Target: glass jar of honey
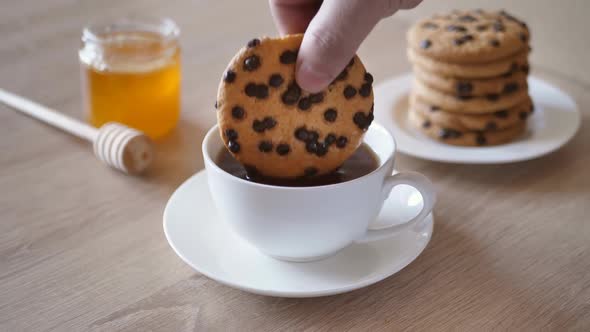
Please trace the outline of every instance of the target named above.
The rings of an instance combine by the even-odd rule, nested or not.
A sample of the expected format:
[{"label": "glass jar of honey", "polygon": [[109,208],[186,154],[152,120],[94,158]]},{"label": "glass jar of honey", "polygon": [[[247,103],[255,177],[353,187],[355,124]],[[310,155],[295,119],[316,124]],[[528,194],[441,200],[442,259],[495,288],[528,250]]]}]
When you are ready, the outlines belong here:
[{"label": "glass jar of honey", "polygon": [[82,87],[85,110],[90,123],[97,127],[112,121],[119,122],[142,131],[152,138],[159,138],[173,129],[178,122],[180,111],[180,84],[181,78],[179,36],[179,30],[176,24],[168,19],[142,19],[125,19],[104,24],[97,24],[86,27],[83,32],[79,58],[81,65]]}]

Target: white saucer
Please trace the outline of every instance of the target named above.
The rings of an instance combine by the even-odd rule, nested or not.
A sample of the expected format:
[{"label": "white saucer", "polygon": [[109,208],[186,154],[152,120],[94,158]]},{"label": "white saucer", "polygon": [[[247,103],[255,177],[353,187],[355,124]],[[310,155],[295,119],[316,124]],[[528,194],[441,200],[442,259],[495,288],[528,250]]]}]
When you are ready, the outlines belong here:
[{"label": "white saucer", "polygon": [[[413,261],[425,248],[431,237],[433,226],[432,214],[425,220],[417,231],[408,231],[390,239],[364,244],[353,244],[334,255],[320,261],[301,263],[280,261],[266,256],[240,238],[219,218],[209,193],[206,171],[201,171],[189,179],[177,189],[168,202],[164,212],[164,230],[169,243],[178,256],[194,269],[208,277],[226,285],[249,292],[265,295],[285,297],[312,297],[338,294],[371,285],[396,273]],[[421,197],[416,190],[408,186],[400,185],[392,193],[386,203],[377,221],[380,225],[386,223],[394,224],[406,221],[398,219],[416,216],[422,206]],[[391,213],[403,207],[406,213],[402,216]],[[414,214],[409,216],[408,210],[414,210]]]},{"label": "white saucer", "polygon": [[413,78],[413,74],[405,74],[380,83],[374,88],[375,102],[375,118],[392,133],[396,140],[398,151],[419,158],[436,161],[479,164],[516,162],[536,158],[554,151],[566,144],[573,136],[580,126],[581,118],[577,105],[571,97],[556,87],[540,79],[533,77],[528,78],[529,90],[535,106],[534,114],[529,118],[527,133],[517,140],[503,145],[487,147],[460,147],[443,144],[431,139],[411,127],[406,120],[407,110],[396,106],[409,94]]}]

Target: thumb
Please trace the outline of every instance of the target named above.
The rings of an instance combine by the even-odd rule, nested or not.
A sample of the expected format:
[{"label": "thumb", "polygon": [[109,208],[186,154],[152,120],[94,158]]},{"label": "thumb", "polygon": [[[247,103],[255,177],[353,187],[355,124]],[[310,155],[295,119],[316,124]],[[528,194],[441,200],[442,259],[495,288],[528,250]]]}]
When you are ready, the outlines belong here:
[{"label": "thumb", "polygon": [[349,1],[326,0],[310,23],[305,33],[298,55],[296,78],[298,83],[304,90],[315,93],[327,87],[338,75],[354,55],[361,43],[380,19],[382,17],[374,4],[382,1],[353,0]]},{"label": "thumb", "polygon": [[317,14],[310,23],[305,33],[298,55],[296,78],[297,82],[304,90],[314,93],[324,89],[334,80],[354,55],[362,42],[381,18],[391,15],[401,8],[410,8],[418,4],[421,0],[349,0],[345,1],[339,0],[324,0]]}]

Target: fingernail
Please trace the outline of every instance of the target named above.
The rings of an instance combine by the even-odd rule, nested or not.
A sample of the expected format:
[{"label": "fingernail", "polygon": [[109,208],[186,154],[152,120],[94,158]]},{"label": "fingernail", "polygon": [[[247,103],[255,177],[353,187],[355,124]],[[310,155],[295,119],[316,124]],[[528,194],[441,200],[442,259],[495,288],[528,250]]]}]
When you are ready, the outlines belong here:
[{"label": "fingernail", "polygon": [[299,67],[296,74],[296,78],[297,82],[302,89],[310,92],[315,93],[319,92],[327,87],[330,83],[332,79],[330,75],[318,69],[313,67],[306,63],[302,63]]}]

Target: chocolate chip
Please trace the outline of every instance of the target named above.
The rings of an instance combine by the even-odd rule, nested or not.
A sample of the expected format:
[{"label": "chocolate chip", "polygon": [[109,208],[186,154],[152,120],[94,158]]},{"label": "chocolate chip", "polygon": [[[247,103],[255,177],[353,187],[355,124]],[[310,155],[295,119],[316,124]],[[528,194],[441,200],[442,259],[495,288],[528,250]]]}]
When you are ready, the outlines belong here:
[{"label": "chocolate chip", "polygon": [[430,107],[430,111],[433,112],[439,111],[440,109],[440,107],[435,105],[431,105]]},{"label": "chocolate chip", "polygon": [[309,141],[311,142],[307,142],[306,147],[306,151],[310,153],[314,153],[314,155],[317,151],[318,143],[314,141]]},{"label": "chocolate chip", "polygon": [[463,95],[467,95],[469,94],[473,91],[473,87],[472,83],[468,82],[458,82],[456,88],[458,94]]},{"label": "chocolate chip", "polygon": [[247,96],[252,97],[256,97],[257,93],[257,85],[254,83],[248,83],[245,88],[245,92]]},{"label": "chocolate chip", "polygon": [[224,82],[229,83],[230,83],[234,82],[236,77],[236,73],[235,72],[231,70],[227,70],[224,74],[223,78]]},{"label": "chocolate chip", "polygon": [[279,144],[276,149],[277,154],[278,154],[281,156],[287,155],[290,151],[290,146],[287,144]]},{"label": "chocolate chip", "polygon": [[296,62],[297,56],[298,51],[286,50],[288,51],[284,51],[280,56],[280,62],[283,64],[291,64]]},{"label": "chocolate chip", "polygon": [[252,48],[258,46],[260,44],[260,40],[257,38],[255,38],[251,40],[247,43],[247,47]]},{"label": "chocolate chip", "polygon": [[453,41],[454,45],[459,46],[463,45],[466,42],[462,39],[464,38],[458,38]]},{"label": "chocolate chip", "polygon": [[291,105],[295,104],[299,100],[301,93],[301,89],[297,84],[295,81],[288,86],[287,90],[283,93],[282,98],[283,103],[288,104],[286,105]]},{"label": "chocolate chip", "polygon": [[374,119],[374,113],[371,111],[367,117],[367,129],[373,121]]},{"label": "chocolate chip", "polygon": [[265,131],[266,130],[271,129],[276,126],[276,120],[275,120],[271,117],[266,117],[262,120],[254,120],[252,126],[253,130],[259,133],[261,133]]},{"label": "chocolate chip", "polygon": [[431,126],[431,122],[429,120],[425,120],[422,124],[422,127],[425,128],[429,128]]},{"label": "chocolate chip", "polygon": [[519,118],[522,120],[528,119],[527,118],[529,114],[528,112],[520,112],[519,114]]},{"label": "chocolate chip", "polygon": [[525,33],[521,32],[519,35],[519,36],[521,40],[521,41],[526,43],[528,39],[528,37]]},{"label": "chocolate chip", "polygon": [[432,44],[433,43],[429,40],[428,39],[421,41],[420,46],[420,47],[424,49],[428,49]]},{"label": "chocolate chip", "polygon": [[307,141],[309,137],[308,132],[305,128],[306,127],[300,127],[296,129],[294,134],[297,139],[305,142],[306,141]]},{"label": "chocolate chip", "polygon": [[434,30],[439,28],[440,27],[436,24],[432,22],[426,22],[421,26],[426,29],[430,29]]},{"label": "chocolate chip", "polygon": [[258,146],[259,151],[266,153],[271,152],[273,148],[273,146],[272,142],[264,140],[265,141],[261,141]]},{"label": "chocolate chip", "polygon": [[462,136],[462,133],[456,130],[448,128],[442,128],[439,132],[438,134],[441,139],[458,138]]},{"label": "chocolate chip", "polygon": [[268,85],[275,88],[280,86],[284,81],[283,77],[280,74],[276,73],[270,76],[268,83]]},{"label": "chocolate chip", "polygon": [[318,173],[318,169],[314,167],[306,167],[304,171],[304,176],[309,177],[314,176]]},{"label": "chocolate chip", "polygon": [[459,21],[464,22],[473,22],[477,21],[477,18],[473,17],[475,16],[467,15],[463,15],[458,18]]},{"label": "chocolate chip", "polygon": [[503,93],[508,94],[514,93],[514,92],[518,91],[519,87],[519,84],[516,82],[510,82],[506,84],[505,84],[503,88]]},{"label": "chocolate chip", "polygon": [[336,140],[337,139],[335,135],[331,133],[325,137],[324,142],[325,145],[328,146],[332,145]]},{"label": "chocolate chip", "polygon": [[494,116],[498,118],[502,118],[503,119],[508,117],[509,116],[509,112],[506,110],[502,110],[494,112]]},{"label": "chocolate chip", "polygon": [[311,107],[312,103],[310,98],[308,97],[304,97],[300,99],[298,103],[298,108],[302,110],[307,110]]},{"label": "chocolate chip", "polygon": [[489,41],[489,44],[493,47],[499,47],[500,45],[500,41],[496,39],[493,39]]},{"label": "chocolate chip", "polygon": [[240,144],[235,141],[229,141],[228,145],[228,149],[232,152],[234,153],[238,153],[240,150]]},{"label": "chocolate chip", "polygon": [[318,144],[317,147],[316,151],[316,155],[319,157],[321,157],[327,154],[328,150],[327,146],[323,144]]},{"label": "chocolate chip", "polygon": [[354,97],[357,93],[356,89],[352,86],[351,85],[347,85],[344,90],[343,92],[344,96],[346,99],[350,99]]},{"label": "chocolate chip", "polygon": [[262,133],[266,128],[266,127],[263,121],[255,120],[254,119],[252,127],[255,132]]},{"label": "chocolate chip", "polygon": [[513,72],[515,72],[519,70],[519,64],[517,62],[513,62],[511,65],[510,71]]},{"label": "chocolate chip", "polygon": [[465,101],[470,100],[474,97],[470,95],[457,95],[456,98],[462,101]]},{"label": "chocolate chip", "polygon": [[485,129],[488,130],[496,130],[497,128],[497,124],[495,122],[491,121],[487,123],[486,122]]},{"label": "chocolate chip", "polygon": [[477,31],[482,32],[488,29],[488,25],[477,25],[476,28]]},{"label": "chocolate chip", "polygon": [[347,139],[345,136],[340,136],[336,141],[336,146],[339,148],[344,148],[346,145],[348,140]]},{"label": "chocolate chip", "polygon": [[352,57],[347,65],[347,67],[349,67],[353,66],[355,62],[355,58],[353,56],[353,59]]},{"label": "chocolate chip", "polygon": [[487,94],[486,97],[489,101],[493,101],[494,102],[498,100],[499,100],[500,96],[499,94]]},{"label": "chocolate chip", "polygon": [[257,69],[260,65],[260,58],[256,55],[251,55],[244,60],[243,68],[247,71],[253,71]]},{"label": "chocolate chip", "polygon": [[494,30],[494,31],[499,32],[503,32],[505,31],[505,27],[503,23],[499,21],[495,22],[494,23],[492,26]]},{"label": "chocolate chip", "polygon": [[337,116],[337,112],[335,109],[329,108],[331,109],[327,109],[324,113],[324,119],[329,122],[333,122],[336,120]]},{"label": "chocolate chip", "polygon": [[475,38],[471,35],[465,35],[461,37],[454,40],[454,44],[458,46],[459,46],[465,43],[466,42],[471,41]]},{"label": "chocolate chip", "polygon": [[261,99],[265,99],[267,96],[268,98],[268,88],[266,85],[262,84],[258,84],[257,86],[256,84],[256,98]]},{"label": "chocolate chip", "polygon": [[476,144],[481,146],[486,144],[487,142],[487,141],[483,133],[478,133],[476,137]]},{"label": "chocolate chip", "polygon": [[317,142],[317,141],[319,137],[319,135],[317,131],[309,131],[308,143],[310,141],[312,141]]},{"label": "chocolate chip", "polygon": [[218,103],[219,102],[215,101],[214,108],[217,109],[218,107]]},{"label": "chocolate chip", "polygon": [[266,117],[263,119],[263,123],[265,127],[266,130],[271,129],[276,126],[277,121],[273,119],[275,118],[270,117]]},{"label": "chocolate chip", "polygon": [[369,115],[366,115],[362,112],[356,112],[354,116],[353,117],[353,121],[357,126],[359,129],[366,130],[370,125],[374,117],[372,113],[369,113]]},{"label": "chocolate chip", "polygon": [[520,68],[523,73],[528,74],[530,69],[528,65],[522,65],[521,68]]},{"label": "chocolate chip", "polygon": [[236,130],[230,128],[225,130],[225,135],[229,141],[233,141],[237,140],[238,136],[238,134]]},{"label": "chocolate chip", "polygon": [[446,30],[452,32],[467,32],[467,28],[463,27],[465,26],[457,25],[450,25],[446,27]]},{"label": "chocolate chip", "polygon": [[340,73],[336,78],[335,80],[339,81],[344,80],[347,78],[348,74],[348,73],[347,69],[343,69]]},{"label": "chocolate chip", "polygon": [[534,104],[531,104],[530,107],[529,111],[531,112],[529,113],[533,113],[535,108],[534,109]]},{"label": "chocolate chip", "polygon": [[243,108],[239,106],[234,106],[232,109],[232,117],[236,119],[243,119],[245,112]]},{"label": "chocolate chip", "polygon": [[324,99],[324,93],[322,92],[318,92],[320,93],[311,94],[309,97],[310,101],[314,104],[317,103],[321,103]]},{"label": "chocolate chip", "polygon": [[510,70],[508,71],[500,76],[500,77],[504,78],[508,78],[512,76],[513,72]]},{"label": "chocolate chip", "polygon": [[365,83],[366,81],[368,84],[372,84],[374,80],[373,75],[367,72],[366,72],[364,76]]},{"label": "chocolate chip", "polygon": [[372,88],[371,84],[367,83],[364,83],[359,90],[359,94],[363,97],[369,97],[371,93]]}]

